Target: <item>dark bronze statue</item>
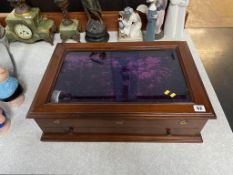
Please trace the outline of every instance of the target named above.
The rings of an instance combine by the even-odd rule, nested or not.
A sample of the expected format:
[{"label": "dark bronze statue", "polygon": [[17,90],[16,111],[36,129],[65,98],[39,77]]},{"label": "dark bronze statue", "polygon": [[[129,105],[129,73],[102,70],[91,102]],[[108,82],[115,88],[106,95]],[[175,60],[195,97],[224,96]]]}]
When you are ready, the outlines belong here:
[{"label": "dark bronze statue", "polygon": [[85,11],[88,17],[88,21],[89,21],[94,18],[95,19],[100,20],[102,22],[101,14],[102,10],[98,0],[97,1],[95,0],[82,0],[82,3]]},{"label": "dark bronze statue", "polygon": [[30,7],[26,4],[26,0],[8,0],[10,3],[12,7],[14,7],[16,15],[17,14],[21,14],[25,13],[30,10]]},{"label": "dark bronze statue", "polygon": [[69,1],[70,0],[54,0],[55,4],[59,7],[63,14],[63,18],[61,23],[59,27],[60,36],[62,40],[62,42],[64,42],[69,39],[72,39],[77,41],[78,43],[80,40],[80,24],[79,20],[75,19],[73,19],[69,18],[68,8],[70,4]]},{"label": "dark bronze statue", "polygon": [[81,0],[85,12],[88,18],[88,20],[86,28],[86,40],[90,42],[99,42],[108,41],[109,37],[109,35],[107,31],[107,29],[103,21],[101,13],[102,11],[100,4],[98,0]]},{"label": "dark bronze statue", "polygon": [[60,8],[63,14],[63,22],[62,20],[63,25],[67,26],[73,23],[73,21],[69,18],[68,13],[68,8],[70,4],[68,0],[54,0],[54,1],[59,8]]}]

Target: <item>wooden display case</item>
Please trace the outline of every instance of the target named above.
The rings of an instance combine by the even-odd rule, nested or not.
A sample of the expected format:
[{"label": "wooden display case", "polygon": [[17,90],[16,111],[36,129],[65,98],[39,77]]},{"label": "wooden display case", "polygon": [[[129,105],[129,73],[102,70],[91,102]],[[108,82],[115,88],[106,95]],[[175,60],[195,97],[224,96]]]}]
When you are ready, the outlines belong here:
[{"label": "wooden display case", "polygon": [[141,42],[139,43],[116,43],[58,44],[53,55],[33,103],[28,114],[28,118],[33,118],[43,131],[41,141],[131,141],[174,142],[202,142],[201,131],[208,119],[214,119],[215,115],[201,80],[186,42]]}]

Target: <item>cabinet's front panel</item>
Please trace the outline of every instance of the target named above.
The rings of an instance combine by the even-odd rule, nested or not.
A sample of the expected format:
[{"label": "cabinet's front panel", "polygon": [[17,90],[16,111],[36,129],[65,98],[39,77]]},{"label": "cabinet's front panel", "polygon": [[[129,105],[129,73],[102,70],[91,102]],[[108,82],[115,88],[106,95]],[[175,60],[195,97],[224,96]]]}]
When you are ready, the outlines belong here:
[{"label": "cabinet's front panel", "polygon": [[152,120],[138,119],[134,120],[122,119],[110,119],[106,120],[100,119],[36,119],[37,123],[42,127],[70,127],[77,128],[81,127],[92,128],[104,128],[108,127],[119,128],[131,127],[131,128],[135,127],[140,128],[158,128],[162,127],[171,128],[202,128],[206,122],[206,120],[194,120],[186,119],[188,120],[183,119],[177,120]]},{"label": "cabinet's front panel", "polygon": [[51,133],[70,134],[122,134],[141,135],[145,134],[156,135],[167,135],[168,133],[166,129],[167,128],[134,128],[136,127],[130,128],[120,128],[122,127],[116,128],[110,128],[112,127],[106,128],[77,128],[69,127],[65,127],[63,128],[42,128],[43,132],[47,133]]}]

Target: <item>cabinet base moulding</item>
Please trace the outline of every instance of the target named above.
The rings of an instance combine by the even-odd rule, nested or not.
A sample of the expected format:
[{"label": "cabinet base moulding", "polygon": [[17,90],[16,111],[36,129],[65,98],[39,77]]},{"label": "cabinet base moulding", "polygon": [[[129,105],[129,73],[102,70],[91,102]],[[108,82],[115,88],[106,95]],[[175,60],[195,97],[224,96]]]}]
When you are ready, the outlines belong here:
[{"label": "cabinet base moulding", "polygon": [[43,133],[42,138],[41,136],[41,141],[62,142],[78,142],[76,141],[85,142],[152,142],[173,143],[202,143],[203,141],[201,135],[191,136],[173,136],[153,135],[122,135],[102,134],[67,134],[47,133]]}]

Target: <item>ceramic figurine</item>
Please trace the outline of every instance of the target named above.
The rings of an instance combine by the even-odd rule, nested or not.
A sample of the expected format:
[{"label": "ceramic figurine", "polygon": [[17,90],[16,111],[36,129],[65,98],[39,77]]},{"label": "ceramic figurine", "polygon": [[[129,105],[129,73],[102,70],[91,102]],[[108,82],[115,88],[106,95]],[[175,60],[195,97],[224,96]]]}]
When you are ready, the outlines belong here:
[{"label": "ceramic figurine", "polygon": [[53,43],[53,34],[55,31],[55,26],[54,21],[51,20],[44,17],[40,15],[40,9],[38,8],[31,8],[26,4],[25,0],[8,0],[14,8],[14,10],[7,16],[6,21],[7,26],[6,29],[6,35],[9,41],[10,42],[19,41],[27,43],[33,43],[36,41],[40,40],[44,40],[48,42]]},{"label": "ceramic figurine", "polygon": [[88,20],[86,28],[86,35],[85,37],[86,41],[91,42],[101,42],[108,41],[109,39],[109,35],[107,31],[107,29],[103,21],[101,13],[102,13],[102,10],[100,4],[98,0],[81,0],[84,10],[88,18]]},{"label": "ceramic figurine", "polygon": [[162,30],[162,26],[164,23],[165,15],[168,2],[168,0],[157,0],[157,5],[156,3],[158,16],[157,19],[155,29],[155,39],[159,39],[163,38],[164,34],[164,32]]},{"label": "ceramic figurine", "polygon": [[0,108],[0,136],[6,133],[10,126],[10,121],[7,119],[6,114],[3,110],[4,109]]},{"label": "ceramic figurine", "polygon": [[157,0],[147,0],[147,3],[150,3],[147,14],[147,26],[145,35],[144,40],[147,41],[154,41],[155,39],[155,28],[158,16],[156,4]]},{"label": "ceramic figurine", "polygon": [[164,32],[166,37],[168,38],[181,39],[183,38],[184,26],[185,23],[186,9],[189,3],[189,0],[170,0],[170,2],[166,19],[165,24]]},{"label": "ceramic figurine", "polygon": [[120,16],[121,16],[118,21],[119,21],[119,41],[142,41],[143,39],[142,33],[141,30],[142,24],[141,19],[138,13],[137,13],[130,7],[126,7],[124,10],[119,12]]},{"label": "ceramic figurine", "polygon": [[59,28],[60,36],[63,42],[64,42],[68,39],[73,39],[77,41],[78,43],[80,40],[80,24],[78,20],[74,19],[70,19],[68,15],[69,0],[55,0],[54,1],[61,10],[63,14],[63,19],[61,23]]},{"label": "ceramic figurine", "polygon": [[0,101],[7,102],[11,105],[14,106],[18,107],[19,106],[24,102],[24,99],[23,90],[17,79],[9,75],[9,71],[5,69],[0,67]]}]

